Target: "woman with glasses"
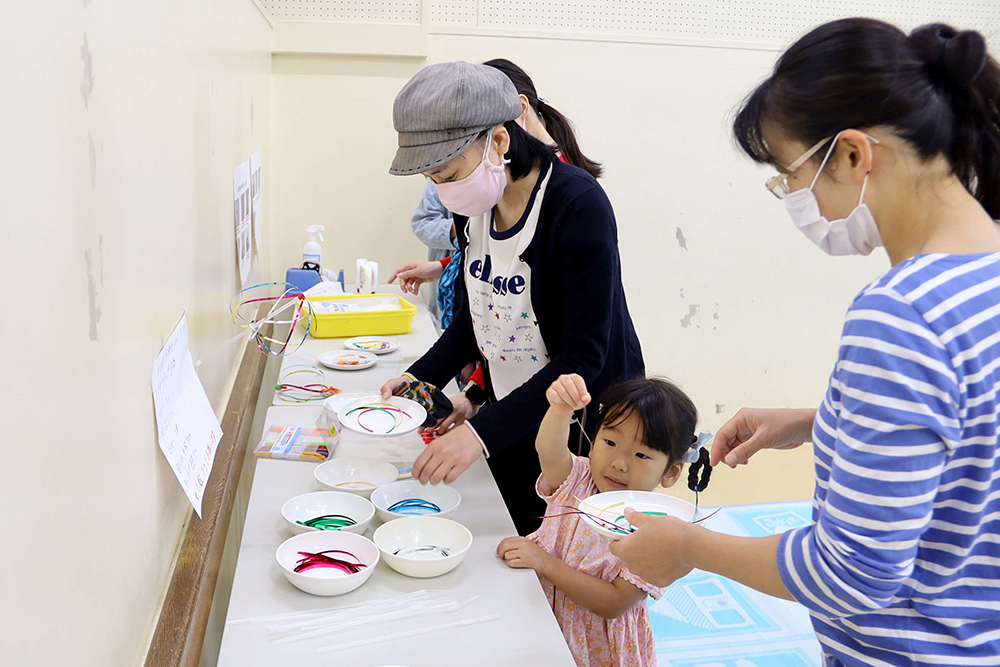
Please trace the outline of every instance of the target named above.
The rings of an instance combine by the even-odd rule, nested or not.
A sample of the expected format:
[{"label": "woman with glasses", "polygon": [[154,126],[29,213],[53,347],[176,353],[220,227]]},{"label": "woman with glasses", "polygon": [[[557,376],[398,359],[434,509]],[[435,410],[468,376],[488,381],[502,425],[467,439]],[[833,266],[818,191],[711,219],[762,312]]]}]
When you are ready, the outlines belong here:
[{"label": "woman with glasses", "polygon": [[938,24],[921,27],[909,35],[884,22],[853,18],[822,25],[803,37],[779,58],[773,73],[744,102],[733,124],[738,143],[751,158],[780,169],[766,187],[784,201],[794,224],[826,254],[867,254],[882,245],[892,268],[861,291],[849,309],[825,400],[818,410],[741,410],[716,436],[711,459],[735,467],[763,448],[788,449],[813,441],[817,479],[812,525],[767,538],[735,538],[668,518],[629,514],[638,531],[611,548],[631,571],[656,585],[665,586],[694,568],[714,572],[775,596],[800,602],[808,608],[829,666],[1000,665],[1000,460],[997,447],[1000,375],[1000,211],[1000,70],[980,34]]}]

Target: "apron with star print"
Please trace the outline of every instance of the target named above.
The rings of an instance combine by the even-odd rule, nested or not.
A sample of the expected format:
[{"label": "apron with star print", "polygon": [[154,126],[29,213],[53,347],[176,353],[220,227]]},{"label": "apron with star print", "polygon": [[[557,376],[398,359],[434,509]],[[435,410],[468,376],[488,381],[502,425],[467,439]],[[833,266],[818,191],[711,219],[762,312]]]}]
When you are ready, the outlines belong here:
[{"label": "apron with star print", "polygon": [[548,363],[549,357],[539,331],[537,318],[532,308],[530,296],[531,269],[520,257],[533,239],[546,187],[551,173],[551,168],[541,179],[525,214],[516,226],[505,232],[498,232],[493,226],[493,211],[470,219],[467,229],[468,245],[463,267],[477,344],[488,365],[495,395],[499,401],[524,383]]}]

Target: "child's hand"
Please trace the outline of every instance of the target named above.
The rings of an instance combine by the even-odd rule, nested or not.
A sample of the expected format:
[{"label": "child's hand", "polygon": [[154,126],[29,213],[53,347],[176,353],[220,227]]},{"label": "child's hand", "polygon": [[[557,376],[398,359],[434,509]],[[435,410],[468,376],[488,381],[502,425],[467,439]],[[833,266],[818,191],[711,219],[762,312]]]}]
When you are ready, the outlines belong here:
[{"label": "child's hand", "polygon": [[569,414],[586,406],[590,403],[591,398],[583,378],[579,374],[560,375],[546,391],[546,396],[552,409]]},{"label": "child's hand", "polygon": [[525,537],[513,537],[505,539],[498,545],[496,554],[503,559],[508,566],[514,568],[531,568],[541,577],[548,560],[553,557],[538,545]]}]

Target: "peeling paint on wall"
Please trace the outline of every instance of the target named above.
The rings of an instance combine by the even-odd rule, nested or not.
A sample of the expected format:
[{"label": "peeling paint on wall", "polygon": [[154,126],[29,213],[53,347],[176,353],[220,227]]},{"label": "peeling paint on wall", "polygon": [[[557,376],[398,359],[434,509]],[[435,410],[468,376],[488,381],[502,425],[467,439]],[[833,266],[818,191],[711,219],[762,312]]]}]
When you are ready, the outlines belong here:
[{"label": "peeling paint on wall", "polygon": [[677,239],[679,246],[683,249],[687,250],[686,239],[680,227],[677,227],[675,237]]},{"label": "peeling paint on wall", "polygon": [[101,317],[101,308],[98,302],[97,288],[95,280],[91,249],[87,248],[84,253],[87,267],[88,300],[89,312],[89,335],[91,341],[98,341],[98,331],[97,326]]},{"label": "peeling paint on wall", "polygon": [[96,188],[97,157],[96,148],[91,133],[88,131],[88,141],[89,159],[90,177],[92,188]]},{"label": "peeling paint on wall", "polygon": [[86,33],[84,33],[83,44],[80,50],[82,60],[84,64],[84,71],[83,80],[81,84],[81,92],[84,100],[85,106],[89,108],[89,101],[94,88],[94,76],[92,58]]},{"label": "peeling paint on wall", "polygon": [[681,320],[681,324],[682,328],[686,328],[691,325],[691,321],[694,316],[698,314],[700,307],[698,304],[692,304],[689,308],[688,314],[684,316]]}]

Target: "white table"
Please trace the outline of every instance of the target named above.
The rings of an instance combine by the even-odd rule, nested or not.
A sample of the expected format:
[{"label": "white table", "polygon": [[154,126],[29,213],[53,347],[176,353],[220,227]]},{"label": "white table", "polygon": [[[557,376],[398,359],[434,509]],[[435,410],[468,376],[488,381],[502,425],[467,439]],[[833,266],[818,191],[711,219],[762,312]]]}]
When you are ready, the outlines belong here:
[{"label": "white table", "polygon": [[[257,462],[218,663],[220,667],[320,666],[375,667],[381,665],[405,665],[413,667],[524,665],[571,667],[575,664],[533,571],[509,569],[493,555],[500,539],[517,534],[485,460],[480,459],[453,485],[462,495],[462,503],[454,518],[469,528],[475,539],[463,563],[454,571],[433,579],[412,579],[399,574],[381,562],[367,583],[352,593],[336,597],[314,597],[298,590],[285,580],[274,558],[275,549],[292,534],[279,515],[282,504],[298,494],[324,489],[313,477],[314,463],[262,460]],[[479,597],[460,612],[423,619],[409,619],[276,646],[265,626],[233,622],[243,619],[296,611],[331,608],[386,599],[422,589],[447,591],[460,602]],[[357,372],[336,372],[336,387],[354,391],[376,390],[384,381],[399,374],[434,341],[434,329],[423,306],[415,317],[413,333],[401,336],[400,362]],[[333,457],[365,455],[408,466],[424,446],[417,434],[391,439],[375,439],[345,431]],[[317,648],[499,613],[500,620],[319,655]],[[313,426],[322,410],[321,404],[269,407],[265,428],[272,426]],[[294,357],[285,358],[284,364],[310,362],[322,351],[342,348],[342,339],[309,339]],[[369,538],[380,522],[376,518],[366,534]]]}]

